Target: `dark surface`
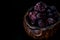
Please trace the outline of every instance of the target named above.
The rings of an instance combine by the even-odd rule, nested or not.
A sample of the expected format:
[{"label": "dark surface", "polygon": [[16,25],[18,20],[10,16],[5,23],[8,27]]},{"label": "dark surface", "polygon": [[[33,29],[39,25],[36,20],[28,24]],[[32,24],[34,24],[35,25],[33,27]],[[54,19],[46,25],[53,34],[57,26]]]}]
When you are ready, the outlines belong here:
[{"label": "dark surface", "polygon": [[[23,17],[25,13],[26,13],[28,9],[36,3],[39,1],[34,0],[30,1],[32,0],[21,0],[23,1],[19,0],[16,0],[12,1],[12,11],[14,15],[13,14],[14,18],[15,18],[17,19],[13,22],[16,23],[14,27],[11,29],[13,30],[12,33],[12,40],[15,40],[13,39],[18,40],[34,40],[34,39],[28,36],[25,31],[23,27]],[[48,3],[50,6],[51,4],[56,6],[59,12],[60,9],[59,6],[60,8],[60,5],[58,4],[60,4],[58,0],[48,1],[50,0],[46,1],[46,0],[42,2],[44,2]],[[53,35],[55,36],[51,39],[53,40],[56,39],[54,40],[59,40],[59,33],[60,35],[59,30],[56,35]]]}]

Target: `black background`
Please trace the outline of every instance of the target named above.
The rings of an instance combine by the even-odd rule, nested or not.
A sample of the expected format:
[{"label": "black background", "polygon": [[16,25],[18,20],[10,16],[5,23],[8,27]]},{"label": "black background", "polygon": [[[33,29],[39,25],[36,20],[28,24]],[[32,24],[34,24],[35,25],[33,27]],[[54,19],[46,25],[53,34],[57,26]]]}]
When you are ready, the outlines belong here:
[{"label": "black background", "polygon": [[[23,25],[23,19],[24,15],[30,7],[34,6],[36,3],[40,1],[40,0],[12,0],[12,11],[14,15],[13,15],[15,19],[14,23],[15,23],[12,29],[13,30],[12,33],[12,40],[15,40],[13,39],[18,40],[34,40],[34,39],[28,36],[25,31]],[[55,5],[58,11],[60,11],[60,4],[59,3],[60,1],[56,0],[42,0],[44,2],[49,5]],[[56,36],[55,34],[52,40],[59,40],[59,31],[56,33]]]}]

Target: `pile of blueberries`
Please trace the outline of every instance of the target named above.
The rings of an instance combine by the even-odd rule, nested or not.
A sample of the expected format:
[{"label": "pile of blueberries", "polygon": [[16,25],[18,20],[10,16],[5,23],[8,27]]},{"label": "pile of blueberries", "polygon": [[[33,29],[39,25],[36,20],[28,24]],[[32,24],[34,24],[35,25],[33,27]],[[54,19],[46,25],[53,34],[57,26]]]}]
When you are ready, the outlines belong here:
[{"label": "pile of blueberries", "polygon": [[32,26],[44,28],[52,25],[58,21],[58,16],[57,11],[55,6],[51,5],[52,6],[46,5],[46,4],[42,2],[38,2],[28,13],[27,20],[28,18],[28,23]]}]

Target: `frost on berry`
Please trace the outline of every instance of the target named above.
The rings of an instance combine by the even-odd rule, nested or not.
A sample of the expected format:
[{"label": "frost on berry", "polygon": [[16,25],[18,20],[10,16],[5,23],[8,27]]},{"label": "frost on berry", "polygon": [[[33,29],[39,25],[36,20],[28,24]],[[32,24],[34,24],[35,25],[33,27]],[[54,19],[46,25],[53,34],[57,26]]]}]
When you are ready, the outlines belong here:
[{"label": "frost on berry", "polygon": [[[27,22],[28,20],[28,24],[29,22],[31,26],[32,25],[36,27],[39,27],[44,28],[42,27],[46,28],[44,27],[50,26],[57,22],[58,20],[58,13],[57,15],[56,7],[54,6],[49,6],[42,2],[39,2],[34,6],[33,7],[28,13],[27,20],[28,18]],[[32,10],[32,11],[31,12],[31,10]]]}]

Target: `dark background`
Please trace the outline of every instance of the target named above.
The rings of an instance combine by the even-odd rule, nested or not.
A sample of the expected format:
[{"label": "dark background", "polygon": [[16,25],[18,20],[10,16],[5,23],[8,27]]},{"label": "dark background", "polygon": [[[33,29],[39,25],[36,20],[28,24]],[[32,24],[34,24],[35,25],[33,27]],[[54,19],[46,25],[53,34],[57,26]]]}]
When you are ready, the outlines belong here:
[{"label": "dark background", "polygon": [[[23,25],[23,19],[24,15],[30,7],[34,6],[38,1],[39,3],[39,0],[12,0],[12,12],[14,15],[13,16],[15,19],[14,18],[15,22],[14,20],[14,25],[12,29],[13,30],[12,33],[12,40],[15,40],[13,39],[18,40],[34,40],[34,39],[28,36],[25,31]],[[60,2],[59,4],[60,1],[56,0],[41,0],[44,2],[49,5],[55,5],[58,11],[60,11]],[[59,40],[59,31],[56,33],[56,36],[55,34],[52,40]]]}]

